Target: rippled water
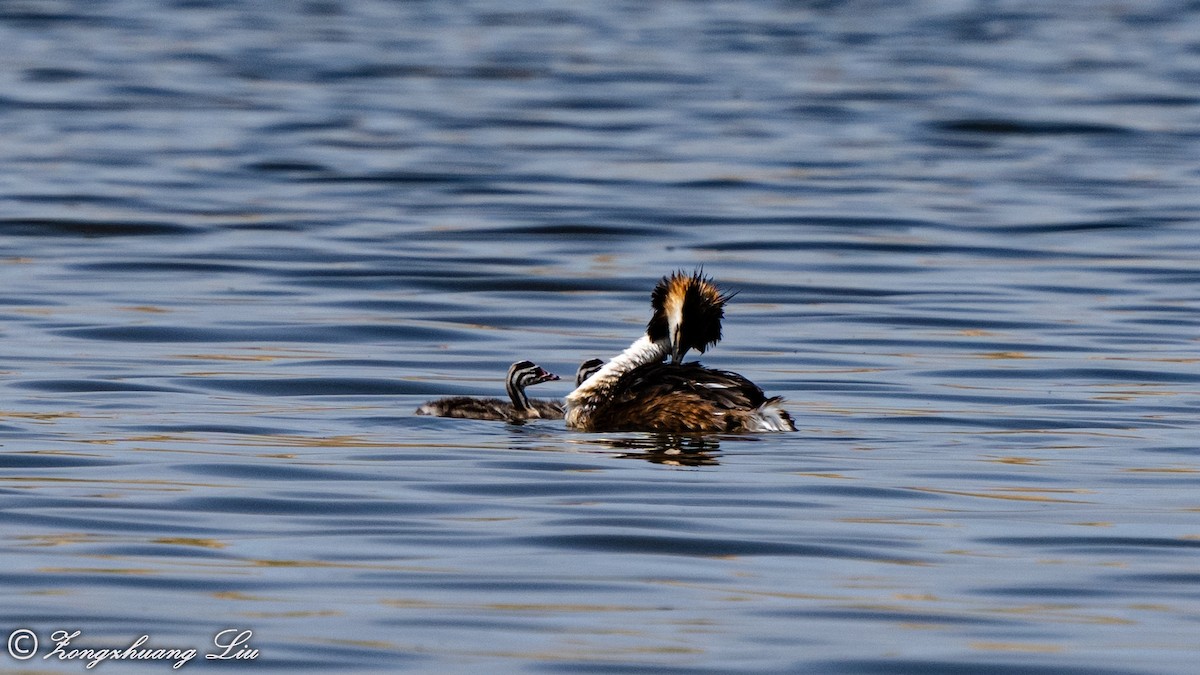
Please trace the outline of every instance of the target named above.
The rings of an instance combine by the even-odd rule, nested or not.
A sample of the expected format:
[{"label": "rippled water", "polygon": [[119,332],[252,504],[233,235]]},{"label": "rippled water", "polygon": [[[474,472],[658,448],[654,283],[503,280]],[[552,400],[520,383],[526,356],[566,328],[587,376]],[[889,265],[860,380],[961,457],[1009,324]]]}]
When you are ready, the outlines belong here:
[{"label": "rippled water", "polygon": [[[123,647],[147,633],[151,644],[211,650],[221,629],[252,629],[257,668],[421,672],[1193,673],[1200,625],[1200,330],[1200,8],[1195,3],[875,2],[633,3],[127,2],[13,2],[0,6],[0,388],[0,636],[31,628],[42,650],[23,663],[0,651],[0,667],[85,672],[82,661],[46,659],[55,630],[82,630],[76,645]],[[550,420],[520,426],[412,416],[420,401],[451,394],[500,395],[507,364],[528,357],[565,376],[535,394],[562,397],[580,360],[617,353],[643,330],[649,289],[662,273],[700,266],[737,295],[709,365],[739,371],[787,400],[801,432],[743,438],[571,433]]]}]

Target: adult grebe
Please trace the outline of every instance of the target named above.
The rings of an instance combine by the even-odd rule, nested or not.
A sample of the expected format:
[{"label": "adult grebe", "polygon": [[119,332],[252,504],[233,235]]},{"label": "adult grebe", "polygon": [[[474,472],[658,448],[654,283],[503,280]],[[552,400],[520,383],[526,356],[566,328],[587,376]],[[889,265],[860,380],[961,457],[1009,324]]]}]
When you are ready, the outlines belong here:
[{"label": "adult grebe", "polygon": [[[680,363],[690,348],[702,353],[720,340],[724,305],[733,296],[722,292],[699,272],[689,275],[679,271],[661,279],[651,294],[652,315],[644,336],[581,383],[566,398],[566,422],[569,427],[584,431],[739,432],[796,431],[790,415],[781,407],[781,397],[767,397],[760,387],[736,373],[706,368],[697,363]],[[671,363],[662,363],[668,355]]]},{"label": "adult grebe", "polygon": [[469,419],[518,421],[537,418],[561,419],[563,415],[562,404],[556,401],[531,401],[525,393],[526,387],[561,378],[526,360],[512,364],[506,378],[506,386],[511,402],[493,398],[478,398],[462,396],[439,399],[425,403],[416,410],[416,414]]}]

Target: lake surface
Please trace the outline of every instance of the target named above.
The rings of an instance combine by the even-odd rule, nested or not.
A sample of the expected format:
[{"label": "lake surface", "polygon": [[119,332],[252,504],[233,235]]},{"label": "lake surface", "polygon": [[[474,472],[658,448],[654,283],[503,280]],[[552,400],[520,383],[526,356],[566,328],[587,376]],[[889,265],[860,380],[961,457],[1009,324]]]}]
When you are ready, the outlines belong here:
[{"label": "lake surface", "polygon": [[[6,2],[0,14],[0,638],[41,647],[25,662],[0,651],[0,669],[86,673],[85,661],[52,655],[54,633],[81,631],[70,646],[197,648],[189,669],[483,673],[1192,674],[1200,653],[1200,7],[1195,2],[639,2],[635,3],[153,2]],[[664,273],[700,267],[737,295],[726,311],[725,340],[703,358],[787,398],[799,433],[685,438],[567,432],[560,420],[517,425],[413,416],[420,402],[443,395],[501,395],[507,365],[527,357],[565,377],[530,393],[563,397],[579,361],[618,353],[644,330],[650,288]],[[252,664],[204,659],[226,629],[251,630]],[[105,672],[172,672],[170,660],[99,664]]]}]

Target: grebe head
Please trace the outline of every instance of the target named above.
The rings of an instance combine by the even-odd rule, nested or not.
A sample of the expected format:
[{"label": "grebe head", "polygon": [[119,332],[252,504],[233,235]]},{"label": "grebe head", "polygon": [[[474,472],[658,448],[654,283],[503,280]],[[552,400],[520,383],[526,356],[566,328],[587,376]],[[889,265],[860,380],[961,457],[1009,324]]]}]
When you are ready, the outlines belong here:
[{"label": "grebe head", "polygon": [[601,359],[595,358],[582,362],[578,369],[576,376],[576,387],[578,387],[593,374],[599,370],[606,362]]},{"label": "grebe head", "polygon": [[719,290],[713,282],[699,270],[689,275],[680,270],[660,280],[651,294],[652,316],[647,326],[647,335],[652,341],[665,345],[673,363],[680,363],[690,348],[702,353],[721,339],[721,324],[724,304],[733,296]]},{"label": "grebe head", "polygon": [[560,377],[527,360],[514,363],[510,367],[507,377],[508,381],[517,384],[523,388],[548,381],[560,380]]},{"label": "grebe head", "polygon": [[559,376],[549,372],[530,361],[526,360],[517,362],[511,365],[506,380],[506,389],[514,405],[525,409],[529,408],[528,398],[524,391],[526,387],[548,381],[559,380]]}]

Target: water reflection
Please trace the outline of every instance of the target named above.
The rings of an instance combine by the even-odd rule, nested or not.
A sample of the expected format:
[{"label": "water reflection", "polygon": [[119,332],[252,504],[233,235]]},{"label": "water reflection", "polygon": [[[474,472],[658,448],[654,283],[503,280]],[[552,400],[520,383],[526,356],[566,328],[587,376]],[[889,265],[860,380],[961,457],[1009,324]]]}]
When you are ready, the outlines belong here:
[{"label": "water reflection", "polygon": [[617,457],[627,459],[640,459],[656,464],[691,467],[706,466],[717,466],[719,462],[720,441],[718,437],[705,434],[647,434],[642,436],[605,439],[596,439],[590,442],[605,446],[618,452]]}]

